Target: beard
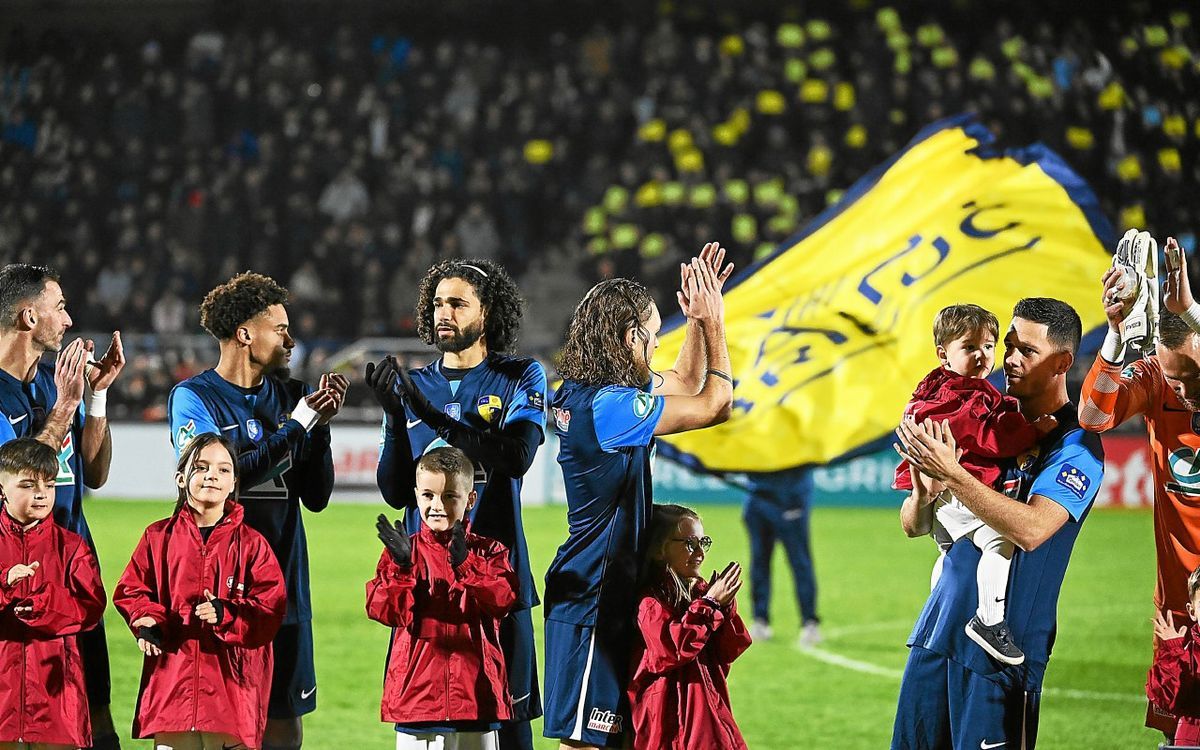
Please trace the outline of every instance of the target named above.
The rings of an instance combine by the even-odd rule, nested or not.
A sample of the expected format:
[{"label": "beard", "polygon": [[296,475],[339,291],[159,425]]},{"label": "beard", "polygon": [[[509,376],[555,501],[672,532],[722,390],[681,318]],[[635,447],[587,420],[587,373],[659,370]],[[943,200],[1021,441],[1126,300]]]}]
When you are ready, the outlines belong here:
[{"label": "beard", "polygon": [[456,331],[450,337],[443,337],[435,328],[435,346],[441,353],[458,353],[474,345],[483,335],[483,322],[481,320],[464,328]]}]

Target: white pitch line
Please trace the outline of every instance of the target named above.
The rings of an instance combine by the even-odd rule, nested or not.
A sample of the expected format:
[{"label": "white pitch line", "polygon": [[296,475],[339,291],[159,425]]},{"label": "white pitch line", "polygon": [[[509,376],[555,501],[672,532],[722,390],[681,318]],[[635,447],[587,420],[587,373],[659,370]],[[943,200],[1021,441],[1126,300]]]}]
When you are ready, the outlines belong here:
[{"label": "white pitch line", "polygon": [[[898,680],[902,678],[902,671],[885,667],[844,656],[819,647],[796,647],[798,651],[821,662],[858,672]],[[1083,700],[1107,701],[1145,704],[1146,697],[1132,694],[1098,692],[1064,688],[1045,688],[1042,692],[1043,696]]]}]

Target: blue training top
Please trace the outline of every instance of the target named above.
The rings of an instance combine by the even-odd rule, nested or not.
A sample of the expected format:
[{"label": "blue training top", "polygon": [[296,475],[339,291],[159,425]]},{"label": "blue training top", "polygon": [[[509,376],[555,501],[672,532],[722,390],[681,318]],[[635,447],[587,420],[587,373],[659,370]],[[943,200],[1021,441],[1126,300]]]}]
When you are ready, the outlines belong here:
[{"label": "blue training top", "polygon": [[[451,417],[479,429],[504,428],[518,421],[526,421],[536,425],[542,434],[545,429],[545,397],[547,382],[544,367],[534,359],[491,353],[478,365],[472,368],[459,380],[446,379],[440,359],[422,368],[408,371],[414,383],[432,404]],[[472,532],[499,541],[509,549],[511,563],[521,582],[516,611],[538,605],[539,600],[530,564],[521,511],[522,476],[509,476],[476,461],[475,490],[478,498],[469,518]],[[392,488],[380,486],[390,504],[405,506],[405,523],[410,534],[419,532],[421,523],[414,493],[415,477],[395,477],[397,437],[385,418],[381,440],[380,476],[394,476]],[[414,461],[432,449],[449,445],[431,428],[406,409],[406,427],[411,456]]]},{"label": "blue training top", "polygon": [[1066,523],[1049,539],[1030,553],[1017,549],[1011,563],[1005,615],[1016,643],[1026,654],[1026,663],[1020,667],[1009,667],[993,659],[965,635],[964,628],[977,609],[976,568],[981,554],[969,539],[960,539],[947,554],[940,577],[908,639],[908,646],[919,646],[951,659],[984,676],[994,676],[1008,670],[1025,670],[1012,673],[1026,690],[1039,691],[1056,634],[1057,601],[1073,547],[1103,479],[1103,450],[1099,436],[1078,427],[1076,407],[1069,403],[1055,413],[1059,426],[1007,468],[1001,478],[1004,494],[1023,503],[1036,494],[1060,504],[1070,514]]},{"label": "blue training top", "polygon": [[[4,417],[0,422],[0,445],[16,438],[36,437],[44,426],[48,414],[57,400],[53,363],[38,363],[33,381],[27,384],[0,369],[0,412]],[[81,403],[59,449],[58,456],[59,466],[56,482],[55,502],[53,512],[57,524],[83,537],[94,551],[94,545],[83,511],[82,502],[84,490],[83,463],[81,448],[85,410]]]},{"label": "blue training top", "polygon": [[242,388],[226,381],[211,368],[174,386],[169,397],[168,406],[172,442],[178,457],[189,439],[200,433],[215,432],[229,440],[236,449],[240,475],[240,501],[244,507],[246,523],[265,537],[281,564],[287,590],[287,611],[284,623],[308,622],[312,618],[306,538],[300,511],[301,502],[312,512],[326,508],[333,488],[334,474],[328,426],[316,426],[308,433],[290,415],[295,405],[313,389],[299,380],[266,376],[260,387]]},{"label": "blue training top", "polygon": [[663,412],[665,400],[642,389],[620,386],[591,386],[565,381],[552,400],[553,427],[560,440],[558,460],[563,471],[568,509],[569,533],[546,574],[546,619],[589,626],[596,624],[598,609],[631,616],[644,539],[652,504],[651,463],[655,429]]}]

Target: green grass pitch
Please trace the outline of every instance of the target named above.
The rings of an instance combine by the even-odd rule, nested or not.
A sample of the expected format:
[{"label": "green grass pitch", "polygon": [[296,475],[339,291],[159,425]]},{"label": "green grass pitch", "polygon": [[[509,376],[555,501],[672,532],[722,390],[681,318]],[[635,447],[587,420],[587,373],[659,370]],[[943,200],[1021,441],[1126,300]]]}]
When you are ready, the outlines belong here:
[{"label": "green grass pitch", "polygon": [[[925,596],[935,547],[929,539],[906,540],[892,510],[819,508],[814,513],[813,536],[826,642],[816,654],[793,648],[798,621],[783,552],[777,550],[774,607],[775,640],[756,644],[732,667],[731,686],[734,712],[750,747],[759,750],[880,748],[888,746],[901,671],[906,655],[904,640]],[[1154,577],[1151,517],[1148,512],[1100,511],[1090,515],[1075,551],[1059,606],[1059,632],[1041,706],[1040,748],[1106,748],[1153,747],[1161,736],[1143,728],[1145,670],[1149,660]],[[336,504],[319,515],[305,513],[312,569],[319,709],[305,719],[306,749],[394,748],[393,732],[378,716],[387,630],[364,615],[364,583],[371,577],[380,550],[372,524],[380,506]],[[100,550],[106,585],[110,594],[144,526],[170,512],[170,503],[90,500],[86,511]],[[128,737],[142,659],[118,614],[110,607],[106,613],[113,674],[113,715],[123,739]],[[748,561],[747,541],[736,506],[703,506],[700,511],[715,542],[709,558],[714,568],[731,559]],[[536,571],[544,571],[566,531],[563,507],[527,508],[524,521]],[[748,610],[748,586],[741,594],[743,610]],[[552,748],[556,743],[542,739],[539,747]]]}]

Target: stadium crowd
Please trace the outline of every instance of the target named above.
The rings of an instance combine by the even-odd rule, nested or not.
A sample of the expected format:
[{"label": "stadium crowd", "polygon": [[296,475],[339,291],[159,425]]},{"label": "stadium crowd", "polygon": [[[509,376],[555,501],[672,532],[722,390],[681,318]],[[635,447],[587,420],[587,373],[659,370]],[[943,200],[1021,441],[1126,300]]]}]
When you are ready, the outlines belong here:
[{"label": "stadium crowd", "polygon": [[[846,2],[810,14],[786,5],[759,16],[658,4],[590,24],[549,14],[518,34],[484,32],[519,22],[485,17],[469,30],[408,30],[398,23],[329,23],[297,13],[291,20],[122,35],[14,31],[5,45],[0,82],[0,259],[68,267],[71,307],[88,326],[167,336],[196,332],[199,292],[247,267],[284,280],[294,296],[297,336],[319,351],[360,336],[412,334],[413,283],[436,259],[463,256],[501,260],[539,300],[526,347],[549,356],[578,295],[554,290],[619,275],[646,279],[660,300],[669,298],[679,259],[710,236],[726,237],[739,268],[773,249],[929,122],[960,111],[977,111],[1005,146],[1044,140],[1089,180],[1114,224],[1177,234],[1186,252],[1195,252],[1195,205],[1182,196],[1200,177],[1200,43],[1188,5],[1023,21],[1020,8],[975,4],[938,16],[864,2]],[[160,353],[153,336],[132,352],[130,380],[144,396],[115,408],[132,416],[161,401],[173,379],[160,377],[163,363],[195,372],[186,355]]]}]

